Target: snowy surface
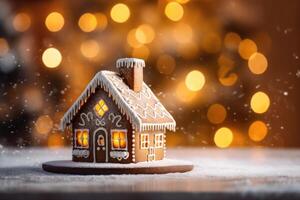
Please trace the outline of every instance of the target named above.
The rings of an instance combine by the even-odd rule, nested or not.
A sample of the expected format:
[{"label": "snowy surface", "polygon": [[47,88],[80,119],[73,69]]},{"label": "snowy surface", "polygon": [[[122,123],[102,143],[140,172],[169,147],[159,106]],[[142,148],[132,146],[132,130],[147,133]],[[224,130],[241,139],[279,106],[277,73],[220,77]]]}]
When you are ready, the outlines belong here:
[{"label": "snowy surface", "polygon": [[90,175],[86,176],[80,175],[65,175],[46,172],[41,169],[41,163],[46,161],[71,159],[71,149],[27,149],[19,150],[3,148],[0,151],[0,192],[11,192],[15,193],[20,192],[88,192],[92,193],[107,192],[140,192],[144,191],[191,192],[243,192],[256,194],[257,192],[288,193],[300,193],[300,150],[244,149],[219,150],[215,149],[175,149],[167,151],[167,157],[174,159],[179,159],[192,162],[195,166],[193,171],[185,173],[177,173],[161,175]]}]

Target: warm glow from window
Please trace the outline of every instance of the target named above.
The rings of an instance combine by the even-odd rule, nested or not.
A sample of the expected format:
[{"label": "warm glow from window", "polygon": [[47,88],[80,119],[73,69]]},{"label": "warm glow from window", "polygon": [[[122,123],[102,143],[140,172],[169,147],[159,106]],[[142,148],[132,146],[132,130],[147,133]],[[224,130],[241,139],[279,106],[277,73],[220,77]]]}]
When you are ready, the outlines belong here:
[{"label": "warm glow from window", "polygon": [[85,56],[87,58],[93,58],[97,56],[99,52],[100,48],[98,42],[94,40],[89,40],[85,41],[81,44],[80,49],[81,52],[83,56]]},{"label": "warm glow from window", "polygon": [[97,20],[96,16],[90,13],[86,13],[82,15],[79,19],[78,24],[81,30],[85,32],[90,32],[95,30],[97,26]]},{"label": "warm glow from window", "polygon": [[214,124],[218,124],[222,123],[225,119],[227,114],[227,112],[223,105],[219,104],[214,104],[210,106],[207,112],[207,117],[210,122]]},{"label": "warm glow from window", "polygon": [[164,144],[164,134],[160,133],[159,134],[155,134],[155,141],[154,139],[155,148],[163,148]]},{"label": "warm glow from window", "polygon": [[264,73],[267,69],[268,65],[268,62],[266,58],[263,54],[259,53],[256,53],[252,54],[248,61],[248,66],[250,70],[253,74],[260,74]]},{"label": "warm glow from window", "polygon": [[111,131],[112,137],[112,149],[115,150],[122,150],[127,149],[127,131],[125,130],[113,130]]},{"label": "warm glow from window", "polygon": [[174,21],[178,21],[183,17],[184,11],[183,7],[178,3],[176,2],[170,2],[166,5],[165,10],[165,14],[170,20]]},{"label": "warm glow from window", "polygon": [[127,21],[129,19],[130,15],[130,11],[127,5],[120,3],[115,5],[112,8],[110,13],[111,17],[113,20],[114,21],[118,23],[123,23]]},{"label": "warm glow from window", "polygon": [[253,53],[257,52],[257,47],[255,43],[255,42],[249,39],[245,39],[240,42],[238,50],[240,55],[243,59],[248,60],[252,54],[255,54]]},{"label": "warm glow from window", "polygon": [[13,26],[16,31],[23,32],[25,31],[30,27],[31,23],[31,19],[28,14],[24,13],[20,13],[16,15],[13,20]]},{"label": "warm glow from window", "polygon": [[140,25],[136,30],[135,34],[137,41],[143,44],[147,44],[152,42],[155,36],[155,33],[153,29],[150,25],[144,24],[142,25]]},{"label": "warm glow from window", "polygon": [[252,123],[249,128],[248,133],[250,138],[254,141],[258,142],[263,140],[266,136],[268,132],[268,129],[265,123],[261,121],[256,121]]},{"label": "warm glow from window", "polygon": [[215,134],[214,137],[214,141],[217,147],[222,148],[224,148],[229,147],[233,140],[233,135],[232,131],[229,128],[223,127],[219,129],[218,129]]},{"label": "warm glow from window", "polygon": [[77,147],[88,148],[89,144],[89,130],[87,129],[75,129],[76,146]]},{"label": "warm glow from window", "polygon": [[49,31],[53,32],[57,32],[57,31],[61,30],[64,25],[64,18],[60,13],[56,12],[51,12],[53,13],[50,13],[47,17],[45,21],[45,24]]},{"label": "warm glow from window", "polygon": [[42,60],[45,66],[49,68],[55,68],[59,66],[62,60],[62,57],[60,51],[55,48],[49,48],[45,50],[42,56]]},{"label": "warm glow from window", "polygon": [[202,89],[205,83],[205,78],[201,71],[196,70],[192,70],[194,71],[189,72],[185,79],[185,83],[188,89],[192,91],[198,91]]},{"label": "warm glow from window", "polygon": [[140,148],[143,149],[148,149],[149,147],[150,138],[149,140],[149,134],[141,134],[140,137]]},{"label": "warm glow from window", "polygon": [[252,109],[255,113],[259,113],[259,114],[263,113],[267,111],[270,105],[270,100],[267,94],[263,92],[257,92],[252,96],[250,104]]},{"label": "warm glow from window", "polygon": [[103,117],[103,116],[109,109],[104,100],[102,98],[94,107],[95,112],[96,112],[99,117]]}]

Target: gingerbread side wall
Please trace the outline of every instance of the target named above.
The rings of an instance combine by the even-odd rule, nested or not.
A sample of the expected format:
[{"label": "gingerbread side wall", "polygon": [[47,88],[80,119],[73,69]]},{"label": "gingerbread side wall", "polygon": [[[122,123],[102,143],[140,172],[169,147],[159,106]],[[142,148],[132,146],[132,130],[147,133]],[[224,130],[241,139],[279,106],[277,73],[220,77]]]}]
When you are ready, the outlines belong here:
[{"label": "gingerbread side wall", "polygon": [[[140,162],[151,161],[152,159],[150,158],[149,160],[149,154],[151,154],[151,152],[150,148],[153,147],[154,149],[155,157],[153,160],[160,160],[164,159],[166,152],[166,136],[165,131],[151,131],[137,132],[133,131],[133,135],[134,139],[132,142],[133,142],[134,157],[133,162]],[[163,136],[163,143],[162,147],[155,147],[155,135],[158,134],[162,134]],[[149,136],[149,143],[148,148],[142,147],[142,134],[148,134]]]}]

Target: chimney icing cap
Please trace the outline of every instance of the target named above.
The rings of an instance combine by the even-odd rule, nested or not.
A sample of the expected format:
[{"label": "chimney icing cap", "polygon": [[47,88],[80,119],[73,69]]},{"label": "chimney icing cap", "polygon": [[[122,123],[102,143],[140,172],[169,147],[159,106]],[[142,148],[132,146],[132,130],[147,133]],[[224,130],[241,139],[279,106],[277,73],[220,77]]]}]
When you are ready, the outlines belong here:
[{"label": "chimney icing cap", "polygon": [[117,60],[116,65],[117,68],[126,67],[126,68],[141,67],[145,67],[145,64],[144,60],[136,58],[121,58]]}]

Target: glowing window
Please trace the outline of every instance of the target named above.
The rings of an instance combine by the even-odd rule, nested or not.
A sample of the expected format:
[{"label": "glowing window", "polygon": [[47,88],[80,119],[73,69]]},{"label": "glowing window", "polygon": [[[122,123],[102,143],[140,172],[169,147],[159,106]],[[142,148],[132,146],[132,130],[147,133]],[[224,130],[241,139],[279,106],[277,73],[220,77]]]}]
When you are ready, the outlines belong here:
[{"label": "glowing window", "polygon": [[141,138],[140,143],[141,141],[140,146],[140,148],[143,149],[148,149],[149,147],[149,142],[150,142],[149,138],[149,134],[141,134],[140,136]]},{"label": "glowing window", "polygon": [[158,133],[160,134],[155,134],[155,141],[154,139],[155,147],[158,148],[162,148],[164,144],[164,137],[163,133]]},{"label": "glowing window", "polygon": [[111,130],[112,144],[112,149],[115,150],[126,150],[127,148],[127,130]]},{"label": "glowing window", "polygon": [[89,130],[87,129],[75,129],[75,147],[80,148],[88,148],[89,146]]},{"label": "glowing window", "polygon": [[95,112],[96,112],[99,117],[103,117],[104,114],[109,110],[108,107],[103,99],[101,99],[94,107]]}]

